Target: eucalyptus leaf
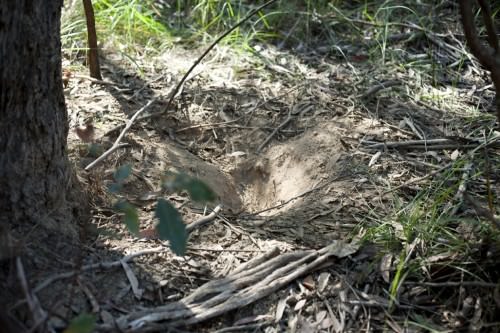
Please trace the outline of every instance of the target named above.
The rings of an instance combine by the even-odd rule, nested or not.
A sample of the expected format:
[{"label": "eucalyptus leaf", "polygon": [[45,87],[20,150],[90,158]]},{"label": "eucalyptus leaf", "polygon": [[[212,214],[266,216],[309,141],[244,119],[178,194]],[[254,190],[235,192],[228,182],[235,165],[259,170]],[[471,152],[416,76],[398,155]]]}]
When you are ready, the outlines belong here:
[{"label": "eucalyptus leaf", "polygon": [[164,177],[162,185],[169,190],[174,192],[187,191],[190,197],[194,201],[199,202],[203,202],[212,201],[216,199],[216,195],[207,184],[200,180],[182,173],[167,172]]},{"label": "eucalyptus leaf", "polygon": [[128,229],[132,234],[137,235],[139,234],[139,220],[137,211],[136,207],[125,201],[119,201],[119,202],[115,204],[115,208],[119,211],[123,213],[124,213],[124,222]]},{"label": "eucalyptus leaf", "polygon": [[115,194],[119,192],[122,188],[122,184],[118,183],[112,183],[108,185],[108,191]]},{"label": "eucalyptus leaf", "polygon": [[169,241],[171,249],[175,254],[180,256],[184,255],[186,251],[188,234],[186,228],[178,211],[168,202],[163,199],[158,199],[155,215],[160,220],[156,227],[160,239]]},{"label": "eucalyptus leaf", "polygon": [[208,185],[201,181],[193,178],[187,183],[185,188],[188,192],[192,200],[198,202],[214,201],[216,197],[215,194]]},{"label": "eucalyptus leaf", "polygon": [[132,168],[130,164],[126,164],[121,166],[115,171],[115,172],[113,176],[115,180],[116,181],[120,183],[122,182],[131,174]]}]

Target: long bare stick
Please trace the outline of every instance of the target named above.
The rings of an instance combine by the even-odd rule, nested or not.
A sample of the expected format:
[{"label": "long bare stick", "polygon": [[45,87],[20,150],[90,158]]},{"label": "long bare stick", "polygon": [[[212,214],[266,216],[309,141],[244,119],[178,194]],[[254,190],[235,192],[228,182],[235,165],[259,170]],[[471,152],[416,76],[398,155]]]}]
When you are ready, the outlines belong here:
[{"label": "long bare stick", "polygon": [[126,132],[130,129],[137,117],[157,100],[157,98],[150,100],[147,104],[136,112],[133,116],[127,123],[125,127],[120,134],[114,143],[111,148],[110,148],[99,157],[95,160],[85,167],[85,171],[87,171],[94,167],[96,165],[103,160],[115,150],[121,147],[120,142],[124,136]]},{"label": "long bare stick", "polygon": [[[277,1],[278,0],[271,0],[266,3],[260,6],[252,11],[245,17],[224,33],[213,42],[193,64],[185,74],[176,86],[172,92],[165,108],[161,112],[151,113],[141,118],[138,120],[143,120],[148,118],[152,118],[161,115],[170,108],[174,98],[176,97],[177,93],[184,84],[191,73],[194,69],[204,58],[220,41],[245,22],[258,12],[268,6]],[[118,131],[125,125],[123,124],[117,126],[106,133],[105,136]]]}]

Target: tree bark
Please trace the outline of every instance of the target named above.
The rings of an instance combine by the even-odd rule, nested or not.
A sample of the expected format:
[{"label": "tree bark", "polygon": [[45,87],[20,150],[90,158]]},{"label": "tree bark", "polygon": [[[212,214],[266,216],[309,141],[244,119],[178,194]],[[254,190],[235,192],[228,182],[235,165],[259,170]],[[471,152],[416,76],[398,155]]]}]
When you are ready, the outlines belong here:
[{"label": "tree bark", "polygon": [[99,62],[98,53],[97,37],[96,33],[94,12],[91,0],[83,0],[83,4],[86,18],[87,25],[88,47],[89,49],[87,53],[87,56],[90,73],[90,76],[101,81],[102,79]]},{"label": "tree bark", "polygon": [[39,292],[36,296],[42,305],[36,309],[31,306],[25,308],[13,307],[17,302],[27,294],[26,288],[21,288],[22,274],[16,257],[21,257],[28,283],[31,287],[36,279],[55,272],[69,262],[80,262],[79,239],[85,235],[77,222],[86,218],[87,206],[82,197],[67,155],[68,120],[63,91],[61,65],[60,21],[63,0],[0,0],[0,305],[0,310],[4,315],[0,317],[0,331],[23,332],[29,331],[46,332],[48,322],[39,323],[39,317],[45,314],[44,310],[63,300],[63,295],[69,295],[69,288]]},{"label": "tree bark", "polygon": [[67,194],[71,186],[71,170],[67,156],[67,145],[68,123],[62,83],[61,64],[60,21],[63,0],[18,0],[14,1],[0,1],[0,190],[0,225],[10,224],[14,228],[24,225],[42,225],[51,229],[57,228],[60,233],[76,236],[76,228],[71,226],[71,213],[68,209]]}]

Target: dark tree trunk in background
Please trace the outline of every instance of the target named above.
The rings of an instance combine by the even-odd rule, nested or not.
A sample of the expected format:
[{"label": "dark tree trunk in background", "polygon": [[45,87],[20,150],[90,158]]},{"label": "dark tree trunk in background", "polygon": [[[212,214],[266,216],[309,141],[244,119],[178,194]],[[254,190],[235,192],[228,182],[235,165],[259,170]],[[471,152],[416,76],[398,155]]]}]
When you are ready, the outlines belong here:
[{"label": "dark tree trunk in background", "polygon": [[10,224],[11,229],[18,229],[24,226],[42,226],[49,230],[58,230],[63,234],[76,235],[76,228],[71,226],[72,220],[70,211],[67,204],[67,194],[70,188],[71,170],[67,157],[67,145],[68,123],[62,84],[61,65],[60,20],[63,0],[1,0],[0,5],[0,225]]}]

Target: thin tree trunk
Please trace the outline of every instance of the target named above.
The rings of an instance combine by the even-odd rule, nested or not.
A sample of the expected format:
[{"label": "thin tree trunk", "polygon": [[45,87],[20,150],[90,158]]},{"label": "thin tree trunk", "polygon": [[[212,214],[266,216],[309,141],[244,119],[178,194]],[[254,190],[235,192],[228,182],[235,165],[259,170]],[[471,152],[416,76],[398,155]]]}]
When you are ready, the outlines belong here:
[{"label": "thin tree trunk", "polygon": [[102,79],[99,62],[98,53],[97,37],[96,33],[94,12],[91,0],[83,0],[83,4],[86,18],[87,25],[88,45],[89,49],[87,53],[87,58],[90,72],[90,76],[101,81]]}]

